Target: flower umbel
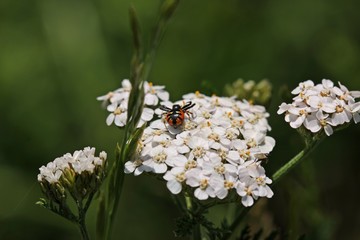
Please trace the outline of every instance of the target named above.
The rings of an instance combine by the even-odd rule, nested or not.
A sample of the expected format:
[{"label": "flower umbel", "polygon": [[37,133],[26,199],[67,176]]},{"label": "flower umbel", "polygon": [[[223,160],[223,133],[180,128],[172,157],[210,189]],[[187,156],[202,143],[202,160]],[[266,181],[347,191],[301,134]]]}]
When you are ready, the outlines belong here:
[{"label": "flower umbel", "polygon": [[291,127],[296,129],[302,126],[313,133],[318,133],[323,129],[326,135],[329,136],[334,132],[333,128],[335,128],[348,123],[352,120],[357,124],[360,120],[360,102],[356,102],[355,99],[360,97],[360,91],[349,91],[345,86],[338,83],[339,87],[335,86],[331,80],[323,79],[321,84],[316,85],[310,80],[300,83],[291,93],[297,96],[293,97],[293,102],[289,104],[283,102],[279,107],[278,114],[282,114],[285,113],[285,121],[289,123]]},{"label": "flower umbel", "polygon": [[[174,194],[180,193],[184,188],[193,189],[194,196],[201,201],[210,198],[224,199],[231,191],[243,198],[242,202],[244,206],[251,206],[256,198],[263,197],[272,197],[273,193],[267,184],[271,183],[270,179],[266,177],[265,172],[257,156],[269,154],[275,145],[275,140],[267,135],[267,131],[271,129],[266,119],[269,115],[261,105],[253,105],[246,101],[238,101],[232,98],[214,96],[210,97],[197,92],[184,95],[183,100],[173,103],[167,101],[160,103],[171,109],[174,103],[183,107],[190,102],[194,104],[180,126],[172,127],[164,118],[164,111],[158,108],[154,112],[161,118],[154,121],[144,130],[144,134],[139,144],[138,156],[125,164],[125,172],[138,175],[144,172],[149,172],[157,174],[163,174],[163,178],[167,181],[167,188]],[[252,193],[243,195],[243,191],[236,190],[245,185]]]},{"label": "flower umbel", "polygon": [[[87,232],[85,226],[85,215],[94,195],[98,190],[105,177],[105,171],[107,163],[107,155],[104,151],[100,152],[99,156],[95,156],[95,148],[86,147],[82,150],[75,151],[73,154],[68,153],[39,168],[40,172],[37,178],[45,198],[40,199],[39,204],[59,215],[75,223],[79,224],[84,239],[87,239]],[[75,202],[78,209],[78,215],[74,214],[72,209],[68,206],[68,202],[69,195]]]}]

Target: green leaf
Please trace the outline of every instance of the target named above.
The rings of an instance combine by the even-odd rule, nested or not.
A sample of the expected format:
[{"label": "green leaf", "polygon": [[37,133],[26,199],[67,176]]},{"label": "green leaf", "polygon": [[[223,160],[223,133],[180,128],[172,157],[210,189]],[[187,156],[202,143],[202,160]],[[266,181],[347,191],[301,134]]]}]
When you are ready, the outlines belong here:
[{"label": "green leaf", "polygon": [[133,41],[134,51],[135,52],[134,56],[139,60],[141,59],[142,50],[141,37],[141,31],[140,26],[136,12],[135,8],[132,5],[129,10],[130,24],[132,32],[133,37]]},{"label": "green leaf", "polygon": [[146,126],[146,124],[145,124],[140,128],[135,129],[135,130],[127,141],[125,146],[124,157],[123,155],[121,160],[123,164],[125,161],[130,160],[131,157],[134,156],[135,152],[137,148],[138,144],[139,141],[142,136],[144,130]]},{"label": "green leaf", "polygon": [[126,125],[125,134],[125,139],[133,132],[136,127],[141,117],[142,112],[143,108],[144,98],[143,79],[136,78],[131,80],[133,85],[132,89],[130,93],[128,105],[128,117]]},{"label": "green leaf", "polygon": [[178,0],[165,0],[161,7],[160,13],[162,18],[166,21],[172,16],[176,9],[180,1]]}]

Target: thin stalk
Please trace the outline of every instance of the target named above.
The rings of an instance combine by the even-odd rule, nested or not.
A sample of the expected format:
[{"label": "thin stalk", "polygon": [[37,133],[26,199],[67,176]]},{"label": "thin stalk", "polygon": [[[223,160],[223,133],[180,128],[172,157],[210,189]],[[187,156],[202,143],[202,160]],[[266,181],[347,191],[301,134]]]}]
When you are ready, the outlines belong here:
[{"label": "thin stalk", "polygon": [[[305,138],[305,148],[297,154],[274,173],[272,177],[273,183],[274,184],[277,182],[299,163],[308,157],[311,152],[319,145],[324,138],[324,135],[319,135],[319,136],[311,138]],[[246,215],[249,212],[250,208],[243,208],[236,218],[235,219],[229,228],[230,231],[229,234],[225,235],[223,239],[225,240],[230,238],[234,232],[234,231],[238,226],[241,222],[241,221]]]},{"label": "thin stalk", "polygon": [[83,240],[88,240],[90,239],[87,231],[85,221],[81,221],[83,222],[79,222],[79,227],[82,237]]},{"label": "thin stalk", "polygon": [[[119,173],[123,170],[123,166],[119,160],[118,157],[117,159],[114,163],[113,168],[116,171],[118,171],[117,174],[113,174],[111,178],[109,184],[114,184],[113,186],[109,185],[108,194],[113,196],[112,200],[110,195],[108,198],[108,213],[105,225],[106,226],[104,239],[110,239],[110,235],[112,231],[113,224],[115,216],[116,211],[117,213],[118,205],[122,191],[125,178],[124,179],[124,174]],[[110,192],[114,190],[115,188],[115,194]],[[116,166],[117,161],[119,164]]]},{"label": "thin stalk", "polygon": [[194,226],[193,231],[193,240],[200,240],[202,239],[201,234],[201,227],[199,223],[198,223]]},{"label": "thin stalk", "polygon": [[[192,198],[188,195],[190,194],[185,193],[185,201],[188,214],[193,218],[194,206],[192,202]],[[195,226],[193,226],[193,234],[192,239],[195,240],[201,240],[201,228],[200,223],[195,223]]]},{"label": "thin stalk", "polygon": [[[165,30],[166,24],[178,4],[179,0],[164,0],[163,5],[166,7],[161,9],[160,17],[155,30],[149,51],[144,59],[142,56],[140,29],[134,8],[130,8],[130,15],[131,25],[133,33],[134,47],[135,50],[131,64],[131,70],[130,79],[133,85],[129,98],[128,108],[129,114],[125,128],[121,149],[122,150],[117,149],[117,153],[118,155],[112,167],[109,182],[107,196],[104,207],[106,214],[102,228],[100,232],[106,240],[110,238],[115,215],[117,211],[124,181],[123,165],[126,160],[131,158],[133,153],[128,149],[129,141],[135,133],[138,120],[140,119],[143,105],[144,97],[142,85],[149,76],[155,59],[155,55]],[[138,93],[142,90],[141,94]]]},{"label": "thin stalk", "polygon": [[191,198],[188,193],[185,193],[185,202],[187,210],[189,213],[193,210],[192,202]]},{"label": "thin stalk", "polygon": [[318,146],[323,138],[309,142],[305,148],[296,155],[289,161],[285,164],[272,175],[273,184],[275,184],[279,179],[285,175],[299,163],[303,160],[307,158],[312,151]]},{"label": "thin stalk", "polygon": [[86,212],[84,208],[83,207],[82,201],[77,201],[76,204],[77,204],[79,216],[78,221],[79,228],[81,233],[82,237],[83,240],[88,240],[90,239],[88,233],[86,226],[85,220],[86,214]]},{"label": "thin stalk", "polygon": [[[302,131],[300,128],[300,132],[302,132],[305,139],[305,143],[306,145],[304,149],[300,152],[273,174],[272,178],[273,180],[273,184],[275,183],[282,177],[286,174],[294,167],[300,162],[308,157],[308,156],[322,141],[322,140],[326,138],[324,131],[320,132],[319,134],[315,136],[311,136],[307,131],[308,130]],[[346,128],[351,124],[346,124],[340,127],[339,127],[334,130],[336,132]]]},{"label": "thin stalk", "polygon": [[86,213],[89,207],[96,192],[94,191],[92,192],[91,192],[87,199],[86,203],[84,207],[84,212]]}]

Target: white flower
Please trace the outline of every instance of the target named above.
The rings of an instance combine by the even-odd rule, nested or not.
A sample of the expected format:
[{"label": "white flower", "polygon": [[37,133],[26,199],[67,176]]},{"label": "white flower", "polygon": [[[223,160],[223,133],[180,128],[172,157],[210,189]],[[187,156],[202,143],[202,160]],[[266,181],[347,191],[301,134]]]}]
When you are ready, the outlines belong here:
[{"label": "white flower", "polygon": [[291,105],[289,109],[287,110],[288,114],[285,117],[285,121],[289,122],[291,127],[293,128],[297,128],[301,126],[308,115],[309,114],[314,111],[312,108],[304,103],[300,102],[302,103],[298,103],[295,105]]},{"label": "white flower", "polygon": [[262,197],[266,197],[270,198],[273,196],[273,192],[267,184],[271,184],[272,182],[272,180],[265,175],[265,171],[263,167],[256,164],[251,165],[253,166],[248,167],[249,173],[250,176],[255,179],[255,181],[257,185],[257,191],[254,192],[257,196]]},{"label": "white flower", "polygon": [[191,149],[191,151],[189,155],[189,159],[191,160],[195,159],[199,162],[200,166],[203,162],[203,161],[207,161],[209,160],[208,156],[208,152],[209,148],[208,143],[205,139],[195,136],[189,140],[188,145]]},{"label": "white flower", "polygon": [[340,100],[350,101],[350,103],[352,103],[354,102],[356,98],[360,98],[360,91],[350,91],[343,85],[340,82],[338,83],[340,88],[336,87],[334,87],[334,92]]},{"label": "white flower", "polygon": [[311,89],[314,87],[314,82],[310,80],[307,80],[307,81],[299,83],[299,85],[290,93],[295,94],[299,94],[303,92],[306,92],[306,90]]},{"label": "white flower", "polygon": [[326,135],[330,136],[333,132],[333,128],[349,122],[353,119],[355,123],[360,122],[360,114],[359,116],[360,105],[354,100],[360,97],[360,91],[350,91],[344,86],[339,83],[339,87],[335,86],[331,80],[323,79],[321,84],[314,85],[314,84],[311,80],[298,84],[300,85],[291,92],[294,94],[299,94],[293,98],[294,101],[290,104],[282,103],[279,107],[278,114],[282,114],[285,113],[285,121],[290,123],[291,128],[298,128],[302,126],[314,133],[316,133],[324,129]]},{"label": "white flower", "polygon": [[117,126],[121,127],[125,125],[127,120],[127,103],[123,102],[121,105],[117,105],[119,104],[115,102],[109,105],[108,104],[107,110],[112,113],[107,117],[106,122],[108,126],[112,124],[114,122],[116,126]]},{"label": "white flower", "polygon": [[256,181],[253,179],[249,177],[248,177],[245,182],[237,182],[236,189],[237,193],[242,197],[241,203],[246,207],[252,206],[254,204],[254,200],[258,199],[257,198],[257,195],[255,194],[256,190]]},{"label": "white flower", "polygon": [[330,136],[333,132],[333,130],[331,126],[332,124],[330,119],[328,119],[329,114],[324,114],[320,111],[319,111],[315,114],[309,115],[305,122],[304,123],[305,128],[306,128],[312,132],[315,133],[324,128],[326,135]]},{"label": "white flower", "polygon": [[53,162],[49,162],[46,166],[39,167],[40,173],[38,176],[38,181],[46,181],[49,183],[54,183],[59,182],[62,175],[65,169],[69,169],[75,173],[73,174],[80,174],[83,172],[87,172],[90,174],[92,174],[97,166],[102,167],[106,161],[107,155],[103,150],[97,158],[95,155],[95,148],[86,147],[82,150],[75,151],[73,154],[68,153],[60,157],[56,158]]},{"label": "white flower", "polygon": [[43,166],[39,168],[40,172],[40,174],[38,174],[38,181],[42,181],[44,178],[47,182],[51,183],[55,183],[58,182],[60,177],[61,177],[62,173],[61,169],[57,168],[56,164],[52,163],[54,162],[50,162],[45,166],[47,167]]},{"label": "white flower", "polygon": [[[131,161],[125,163],[125,173],[133,173],[137,175],[145,171],[161,175],[167,181],[166,186],[172,194],[179,194],[184,188],[193,190],[194,196],[201,201],[210,198],[225,199],[231,191],[240,192],[235,190],[242,184],[247,184],[246,179],[250,179],[251,183],[248,187],[253,195],[252,197],[243,196],[245,206],[251,206],[250,202],[259,197],[270,197],[272,192],[268,185],[271,181],[265,174],[265,170],[260,170],[254,174],[247,168],[255,164],[260,167],[261,162],[257,161],[256,154],[267,154],[271,152],[275,144],[275,140],[266,134],[271,129],[267,121],[269,116],[264,107],[252,104],[246,101],[238,101],[234,98],[226,98],[215,96],[209,97],[198,92],[183,95],[183,99],[172,103],[163,98],[161,104],[171,109],[174,103],[183,106],[190,102],[194,104],[184,115],[183,123],[176,128],[170,126],[163,117],[167,112],[159,108],[155,109],[155,113],[160,119],[150,122],[149,126],[144,129],[144,133],[138,145],[138,155]],[[155,96],[161,98],[154,92],[148,99],[148,104],[156,102]],[[264,183],[260,179],[264,179]]]},{"label": "white flower", "polygon": [[185,171],[180,167],[175,167],[165,173],[164,178],[166,181],[167,179],[167,186],[171,193],[172,192],[173,194],[177,194],[181,192],[182,188],[182,183],[186,180]]},{"label": "white flower", "polygon": [[138,124],[138,127],[140,127],[145,123],[151,121],[154,115],[154,110],[150,108],[144,108],[142,113],[141,118]]},{"label": "white flower", "polygon": [[137,176],[143,173],[144,172],[150,172],[152,171],[151,167],[144,165],[143,164],[143,160],[136,158],[135,160],[126,162],[124,166],[124,172],[128,174],[130,173],[134,173],[135,176]]},{"label": "white flower", "polygon": [[184,155],[179,155],[175,148],[174,147],[164,148],[163,146],[159,145],[152,149],[151,149],[149,154],[151,158],[147,160],[144,161],[143,164],[151,168],[154,173],[165,173],[167,170],[168,166],[174,166],[173,162],[176,161],[181,161],[182,159],[186,159]]},{"label": "white flower", "polygon": [[[223,183],[223,185],[216,188],[215,191],[216,196],[220,199],[224,199],[228,194],[230,190],[234,189],[237,183],[237,176],[236,176],[229,174],[225,174],[225,179],[219,182]],[[213,181],[215,180],[214,178]],[[214,183],[213,185],[215,185]]]},{"label": "white flower", "polygon": [[[202,171],[198,168],[194,169],[190,169],[186,174],[187,179],[185,183],[192,187],[196,188],[194,192],[194,196],[200,200],[205,200],[209,198],[210,197],[215,197],[215,190],[210,184],[210,176],[208,176],[204,175]],[[217,175],[213,175],[214,178],[218,177]]]},{"label": "white flower", "polygon": [[335,100],[329,97],[314,96],[310,96],[307,102],[309,106],[315,109],[320,110],[327,113],[331,113],[335,112],[336,103],[335,105],[334,101]]},{"label": "white flower", "polygon": [[153,84],[151,83],[146,82],[144,83],[145,99],[145,105],[152,106],[157,106],[159,102],[159,99],[163,101],[168,101],[169,99],[169,93],[164,90],[165,87],[163,86],[153,86]]},{"label": "white flower", "polygon": [[[122,81],[122,87],[105,95],[98,97],[97,100],[102,101],[105,106],[110,113],[105,121],[109,127],[113,122],[117,126],[121,127],[125,126],[127,120],[128,102],[130,94],[132,88],[131,83],[127,78]],[[169,93],[164,90],[164,86],[154,86],[152,83],[144,82],[144,106],[140,121],[139,122],[137,127],[141,127],[143,124],[152,120],[154,115],[154,107],[158,106],[159,102],[159,98],[162,101],[169,101]]]},{"label": "white flower", "polygon": [[347,103],[343,100],[337,99],[335,100],[336,108],[335,106],[335,111],[331,116],[331,122],[335,125],[342,125],[342,124],[350,122],[353,116],[352,110],[351,109],[351,105],[345,104]]}]

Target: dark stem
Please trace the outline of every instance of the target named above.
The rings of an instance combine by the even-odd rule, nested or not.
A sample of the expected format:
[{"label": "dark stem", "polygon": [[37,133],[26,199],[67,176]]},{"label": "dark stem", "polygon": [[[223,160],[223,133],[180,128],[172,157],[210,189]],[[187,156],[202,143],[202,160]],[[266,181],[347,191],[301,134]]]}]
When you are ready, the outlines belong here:
[{"label": "dark stem", "polygon": [[[79,216],[78,221],[79,228],[81,233],[82,237],[83,240],[88,240],[90,239],[87,231],[85,220],[86,216],[86,211],[84,207],[83,209],[83,205],[82,201],[76,201],[76,202],[78,209]],[[87,204],[88,205],[89,205],[88,201]]]},{"label": "dark stem", "polygon": [[196,223],[196,224],[193,229],[193,240],[199,240],[203,239],[201,237],[201,227],[200,223]]},{"label": "dark stem", "polygon": [[88,233],[86,228],[85,219],[84,220],[80,222],[79,220],[79,228],[81,232],[82,238],[84,240],[89,240],[89,238]]},{"label": "dark stem", "polygon": [[88,197],[85,205],[83,209],[85,213],[86,213],[89,207],[96,192],[94,191],[90,193],[89,197]]}]

